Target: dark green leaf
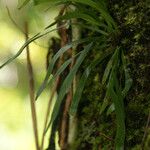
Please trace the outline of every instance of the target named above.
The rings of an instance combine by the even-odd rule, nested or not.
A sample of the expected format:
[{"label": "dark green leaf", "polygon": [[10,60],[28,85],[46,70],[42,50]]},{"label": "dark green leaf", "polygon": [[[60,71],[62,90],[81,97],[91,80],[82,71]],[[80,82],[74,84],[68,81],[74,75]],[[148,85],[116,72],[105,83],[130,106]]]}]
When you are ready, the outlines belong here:
[{"label": "dark green leaf", "polygon": [[59,30],[57,28],[49,31],[44,31],[43,33],[39,33],[34,36],[25,42],[24,44],[19,50],[16,54],[17,55],[15,55],[11,58],[6,61],[5,63],[0,66],[0,69],[4,67],[6,65],[10,63],[20,55],[26,47],[28,45],[34,41],[46,35],[51,32],[56,31],[54,30]]},{"label": "dark green leaf", "polygon": [[87,45],[83,51],[81,53],[79,57],[76,62],[76,63],[69,73],[65,80],[64,81],[60,89],[60,91],[58,95],[58,97],[56,101],[55,106],[54,106],[52,114],[51,119],[45,131],[45,133],[46,133],[51,124],[56,118],[58,114],[62,101],[64,98],[70,87],[72,82],[75,75],[78,70],[78,69],[85,58],[87,54],[91,48],[92,47],[92,43],[88,45]]},{"label": "dark green leaf", "polygon": [[61,65],[61,66],[57,71],[53,77],[52,77],[48,83],[48,85],[52,85],[52,84],[60,74],[64,71],[75,58],[76,57],[79,55],[81,55],[79,54],[83,51],[80,52],[74,56],[74,57],[69,59],[62,64],[64,65]]},{"label": "dark green leaf", "polygon": [[88,67],[84,72],[81,78],[77,87],[77,89],[73,98],[72,103],[70,109],[70,113],[69,111],[70,115],[75,115],[77,110],[78,105],[81,97],[82,93],[83,90],[88,77],[90,73],[90,68]]},{"label": "dark green leaf", "polygon": [[56,19],[59,21],[59,20],[70,19],[68,20],[75,18],[80,18],[87,21],[88,22],[92,24],[94,24],[98,26],[99,24],[100,26],[100,23],[92,17],[90,15],[77,11],[74,11],[66,13],[64,16],[60,16]]},{"label": "dark green leaf", "polygon": [[[58,4],[56,5],[60,4],[64,4],[68,2],[77,3],[78,3],[82,4],[87,5],[93,8],[99,12],[100,12],[103,17],[109,26],[110,27],[111,27],[111,23],[115,28],[117,28],[116,24],[112,18],[106,10],[106,8],[103,3],[97,3],[91,0],[50,0],[52,1],[46,0],[34,0],[35,4],[40,4],[45,2],[49,2],[53,4]],[[89,20],[85,14],[84,17]],[[83,15],[82,16],[83,18]]]},{"label": "dark green leaf", "polygon": [[83,28],[84,28],[97,32],[106,36],[108,35],[108,33],[102,30],[95,26],[91,26],[79,23],[74,24],[72,23],[70,24],[73,26],[79,26]]},{"label": "dark green leaf", "polygon": [[117,125],[117,130],[116,134],[115,143],[116,150],[122,150],[124,149],[125,131],[125,121],[124,106],[123,99],[124,99],[122,95],[121,86],[119,83],[118,76],[118,69],[120,65],[120,60],[119,53],[120,55],[120,50],[121,49],[117,48],[114,53],[113,57],[110,59],[113,59],[112,67],[111,71],[109,71],[110,73],[108,82],[107,86],[107,90],[106,92],[109,98],[110,97],[112,99],[115,109]]},{"label": "dark green leaf", "polygon": [[60,49],[55,55],[52,59],[49,66],[47,70],[47,73],[43,82],[38,90],[36,95],[36,99],[38,98],[46,87],[48,81],[51,74],[52,74],[53,68],[56,62],[61,55],[63,55],[63,53],[64,53],[69,49],[75,45],[76,45],[89,41],[94,39],[91,38],[87,38],[79,40],[69,43],[71,44],[68,44]]},{"label": "dark green leaf", "polygon": [[104,72],[102,80],[102,84],[105,84],[109,77],[112,67],[115,62],[116,60],[117,62],[118,53],[119,49],[117,48],[113,55],[110,59],[108,63]]},{"label": "dark green leaf", "polygon": [[109,14],[105,9],[106,9],[103,4],[94,2],[95,1],[89,0],[71,0],[72,2],[76,2],[84,4],[90,6],[95,9],[101,13],[105,20],[108,24],[109,25],[111,26],[112,23],[114,27],[117,28],[116,25],[116,24],[112,18]]},{"label": "dark green leaf", "polygon": [[[116,116],[117,124],[117,131],[115,140],[115,144],[116,150],[123,150],[124,148],[125,132],[125,120],[124,109],[123,98],[121,92],[121,88],[119,86],[117,76],[116,70],[116,66],[113,66],[109,79],[107,89],[108,87],[108,93],[114,104]],[[116,64],[117,66],[117,61]]]},{"label": "dark green leaf", "polygon": [[53,5],[54,6],[55,5],[62,4],[66,2],[65,0],[34,0],[34,4],[37,5],[45,3],[49,3]]},{"label": "dark green leaf", "polygon": [[69,115],[74,115],[76,114],[78,105],[82,95],[83,90],[89,75],[92,69],[94,69],[98,64],[102,63],[103,60],[110,55],[110,53],[106,53],[99,58],[93,61],[86,69],[82,75],[77,87],[76,90],[75,94],[74,94],[70,109],[69,113],[71,114]]},{"label": "dark green leaf", "polygon": [[124,148],[125,132],[125,120],[124,113],[123,98],[121,94],[121,90],[119,88],[116,93],[114,90],[114,89],[116,85],[115,81],[118,80],[114,78],[116,78],[116,75],[113,71],[110,76],[109,84],[108,87],[108,91],[110,96],[113,101],[115,109],[116,116],[117,122],[117,131],[115,140],[115,144],[116,150],[123,150]]}]

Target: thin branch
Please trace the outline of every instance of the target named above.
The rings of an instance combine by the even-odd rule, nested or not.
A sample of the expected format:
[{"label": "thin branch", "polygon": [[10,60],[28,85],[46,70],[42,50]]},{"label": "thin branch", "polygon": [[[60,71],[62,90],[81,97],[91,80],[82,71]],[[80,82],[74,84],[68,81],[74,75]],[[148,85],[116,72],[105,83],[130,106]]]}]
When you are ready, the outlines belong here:
[{"label": "thin branch", "polygon": [[[61,119],[60,132],[60,138],[59,143],[62,150],[63,150],[67,149],[68,145],[69,129],[69,110],[71,103],[73,95],[73,82],[72,85],[68,93],[67,94],[66,100],[65,103],[63,110],[63,114]],[[70,65],[69,71],[71,70],[74,64],[74,61],[76,60],[73,59]],[[74,58],[73,57],[73,55],[72,50],[71,48],[68,52],[69,52],[70,57]]]},{"label": "thin branch", "polygon": [[52,100],[56,91],[59,84],[60,78],[59,76],[56,80],[56,82],[54,88],[52,90],[50,98],[48,102],[48,104],[46,114],[44,125],[44,127],[42,135],[41,149],[42,150],[43,150],[45,137],[45,132],[47,125],[50,113],[50,108]]},{"label": "thin branch", "polygon": [[60,141],[59,143],[62,150],[63,150],[67,149],[68,145],[68,141],[69,127],[69,117],[68,110],[69,110],[72,98],[72,87],[67,95],[66,102],[65,100],[65,105],[63,110],[63,114],[61,120],[60,136]]},{"label": "thin branch", "polygon": [[[45,133],[45,132],[47,125],[50,112],[50,110],[51,102],[53,98],[55,93],[59,87],[60,82],[61,78],[62,77],[58,76],[54,87],[52,91],[52,93],[48,103],[46,115],[44,126],[42,137],[41,148],[41,150],[43,150],[44,145]],[[60,34],[61,40],[61,47],[62,47],[67,43],[68,39],[66,35],[66,28],[64,27],[65,28],[61,28],[59,27],[63,26],[62,22],[58,22],[57,26],[58,28],[58,33]],[[59,60],[58,65],[57,63],[57,68],[59,68],[63,62],[63,55],[62,55]],[[64,6],[60,11],[59,15],[57,16],[61,16],[64,12],[66,8],[66,6]],[[69,100],[70,98],[68,97],[69,102],[71,100]],[[66,125],[66,120],[65,123]],[[68,107],[67,105],[66,107]]]},{"label": "thin branch", "polygon": [[[71,88],[68,93],[66,98],[63,110],[63,112],[60,124],[59,137],[59,144],[62,150],[65,149],[67,149],[68,145],[68,141],[69,127],[69,115],[68,113],[72,99],[73,88],[71,86]],[[73,40],[71,39],[69,39],[69,34],[68,36],[67,29],[65,28],[63,28],[59,30],[59,32],[61,39],[61,47],[62,47],[67,44],[69,40]],[[73,57],[72,48],[70,48],[68,52],[68,56],[71,57]],[[65,9],[67,8],[65,7],[60,11],[60,15],[62,15],[63,14]],[[73,60],[70,66],[69,71],[71,70],[74,64],[74,60]],[[59,22],[59,27],[62,23],[63,22]]]},{"label": "thin branch", "polygon": [[[32,119],[34,134],[35,140],[36,150],[40,150],[38,138],[38,134],[37,121],[36,110],[35,101],[34,94],[35,96],[34,83],[33,69],[31,59],[30,57],[29,46],[26,47],[27,59],[27,65],[29,80],[29,89],[30,97],[31,111]],[[25,26],[25,36],[27,42],[28,39],[28,24],[26,21]]]}]

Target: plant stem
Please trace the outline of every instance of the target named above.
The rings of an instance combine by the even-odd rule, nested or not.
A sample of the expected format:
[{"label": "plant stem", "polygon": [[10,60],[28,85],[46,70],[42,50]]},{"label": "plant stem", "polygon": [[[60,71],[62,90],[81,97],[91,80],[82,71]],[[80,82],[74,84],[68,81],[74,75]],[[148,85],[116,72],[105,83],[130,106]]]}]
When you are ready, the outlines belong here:
[{"label": "plant stem", "polygon": [[43,132],[42,135],[41,149],[42,150],[43,150],[45,137],[45,132],[47,125],[49,117],[50,112],[50,108],[52,100],[56,91],[59,84],[60,78],[59,76],[56,81],[55,85],[51,93],[50,99],[49,99],[47,108],[46,115],[45,119]]},{"label": "plant stem", "polygon": [[[29,87],[30,101],[31,111],[32,119],[34,134],[35,140],[36,150],[40,150],[38,138],[38,134],[37,121],[36,110],[34,94],[35,93],[34,86],[34,80],[33,69],[31,59],[30,57],[29,46],[26,47],[27,61],[27,65],[29,80]],[[29,23],[25,22],[25,36],[27,42],[28,39],[28,24]]]}]

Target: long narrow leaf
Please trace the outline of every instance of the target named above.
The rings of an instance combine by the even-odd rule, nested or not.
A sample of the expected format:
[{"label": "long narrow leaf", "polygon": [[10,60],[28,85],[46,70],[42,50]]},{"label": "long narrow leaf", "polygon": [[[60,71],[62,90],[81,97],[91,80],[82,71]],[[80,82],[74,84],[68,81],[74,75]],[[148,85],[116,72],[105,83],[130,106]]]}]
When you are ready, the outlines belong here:
[{"label": "long narrow leaf", "polygon": [[78,105],[82,94],[82,92],[84,88],[86,82],[91,70],[90,70],[89,66],[84,72],[81,78],[77,87],[77,89],[73,98],[72,103],[70,109],[70,113],[69,111],[70,115],[75,115],[76,114]]},{"label": "long narrow leaf", "polygon": [[80,18],[87,21],[88,22],[95,25],[99,26],[101,24],[99,22],[89,15],[81,12],[79,11],[72,11],[74,12],[69,12],[62,16],[60,16],[56,19],[59,20],[57,21],[67,19]]},{"label": "long narrow leaf", "polygon": [[52,1],[46,0],[34,0],[35,4],[39,4],[45,2],[54,3],[58,3],[63,4],[67,2],[79,3],[82,4],[87,5],[91,7],[100,12],[109,26],[111,27],[111,23],[115,28],[117,28],[116,25],[116,24],[112,18],[106,10],[106,7],[102,4],[104,3],[97,3],[91,0],[50,0]]},{"label": "long narrow leaf", "polygon": [[64,98],[70,87],[74,77],[79,68],[81,64],[85,58],[87,54],[91,48],[92,47],[92,43],[88,45],[87,45],[80,55],[79,58],[78,58],[76,63],[66,78],[63,83],[60,89],[60,93],[59,91],[58,97],[55,104],[52,114],[51,119],[45,131],[45,133],[46,133],[51,124],[56,118],[58,114],[62,101]]},{"label": "long narrow leaf", "polygon": [[78,105],[82,95],[82,92],[84,88],[85,84],[92,69],[94,69],[96,66],[97,65],[101,63],[102,63],[103,60],[111,54],[109,53],[105,53],[102,57],[97,59],[90,64],[86,69],[82,75],[77,87],[76,90],[75,94],[74,94],[70,109],[69,113],[71,114],[69,115],[75,115],[77,111]]},{"label": "long narrow leaf", "polygon": [[72,64],[71,63],[75,58],[76,57],[79,55],[80,55],[81,52],[80,52],[73,57],[64,62],[62,66],[61,64],[61,66],[57,71],[53,77],[52,77],[48,83],[48,85],[50,85],[54,82],[52,81],[55,81],[56,78],[70,65],[68,64]]},{"label": "long narrow leaf", "polygon": [[119,88],[117,93],[115,93],[114,89],[115,83],[114,78],[116,78],[114,73],[113,71],[110,77],[109,84],[109,89],[108,87],[109,94],[113,101],[115,109],[116,116],[117,122],[117,131],[115,140],[115,144],[116,150],[123,150],[124,148],[125,132],[125,126],[124,113],[123,98],[121,94],[121,90]]},{"label": "long narrow leaf", "polygon": [[79,26],[83,28],[84,28],[97,32],[106,36],[108,36],[108,33],[102,30],[95,26],[91,26],[79,23],[71,23],[72,26],[76,25],[74,26]]},{"label": "long narrow leaf", "polygon": [[52,59],[49,66],[47,70],[47,73],[43,82],[39,88],[36,95],[36,99],[40,96],[43,90],[45,89],[50,76],[52,73],[53,68],[56,62],[61,55],[63,55],[63,53],[64,53],[69,49],[75,45],[76,45],[89,41],[94,39],[91,38],[87,38],[79,40],[69,43],[71,44],[68,44],[60,49],[55,55]]},{"label": "long narrow leaf", "polygon": [[52,4],[63,3],[66,1],[64,0],[34,0],[34,4],[37,5],[44,3],[47,3],[48,2]]},{"label": "long narrow leaf", "polygon": [[119,84],[118,78],[117,74],[120,63],[119,54],[120,54],[120,50],[118,47],[115,51],[113,59],[113,63],[112,68],[110,73],[108,82],[107,86],[107,90],[106,92],[111,99],[112,99],[114,106],[116,115],[117,129],[116,133],[115,144],[116,150],[123,150],[124,148],[125,132],[125,121],[124,106],[123,99],[124,99],[122,95],[121,86]]},{"label": "long narrow leaf", "polygon": [[110,59],[107,65],[103,75],[102,82],[104,84],[105,84],[109,77],[112,67],[114,63],[117,59],[118,55],[118,50],[120,49],[117,48],[113,55]]},{"label": "long narrow leaf", "polygon": [[16,54],[17,55],[15,55],[11,58],[6,61],[5,63],[0,66],[0,69],[4,67],[6,65],[10,63],[20,55],[26,47],[28,45],[34,41],[46,35],[51,32],[58,30],[58,28],[48,31],[44,31],[43,33],[39,33],[34,36],[25,42],[24,44],[19,50]]},{"label": "long narrow leaf", "polygon": [[114,27],[117,28],[116,25],[116,24],[112,18],[109,14],[108,11],[107,13],[103,5],[104,4],[98,3],[98,4],[95,2],[91,0],[71,0],[72,2],[76,2],[84,4],[90,6],[95,9],[101,13],[105,20],[108,24],[108,25],[113,24]]}]

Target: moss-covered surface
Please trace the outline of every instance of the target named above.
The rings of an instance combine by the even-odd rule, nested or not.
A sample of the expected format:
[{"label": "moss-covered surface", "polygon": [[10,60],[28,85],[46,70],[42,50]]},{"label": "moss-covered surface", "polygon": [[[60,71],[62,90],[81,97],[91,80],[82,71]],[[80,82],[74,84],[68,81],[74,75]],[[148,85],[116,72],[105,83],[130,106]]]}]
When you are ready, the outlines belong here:
[{"label": "moss-covered surface", "polygon": [[[133,84],[131,89],[128,94],[124,102],[125,103],[126,123],[126,132],[125,149],[141,150],[142,140],[143,140],[144,132],[149,112],[150,102],[150,37],[150,4],[148,0],[109,0],[108,6],[110,13],[118,24],[119,30],[118,35],[113,36],[109,38],[111,45],[112,43],[123,48],[127,58],[129,61],[129,67],[131,71],[130,73],[133,80]],[[106,115],[106,112],[100,115],[100,111],[101,105],[103,101],[104,95],[104,88],[101,83],[102,73],[103,75],[104,66],[99,66],[92,72],[84,90],[78,113],[78,121],[77,136],[74,145],[76,150],[97,150],[104,149],[109,150],[114,149],[114,140],[116,129],[115,114],[114,112],[109,115]],[[150,130],[144,141],[144,150],[150,150]]]}]

